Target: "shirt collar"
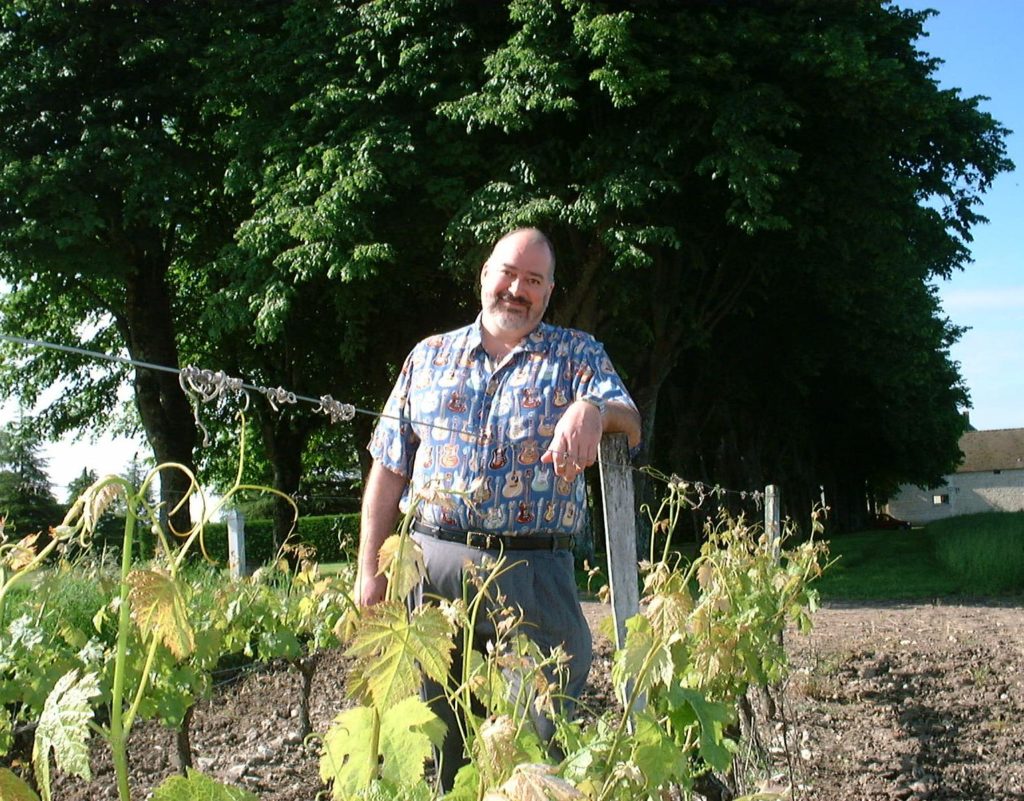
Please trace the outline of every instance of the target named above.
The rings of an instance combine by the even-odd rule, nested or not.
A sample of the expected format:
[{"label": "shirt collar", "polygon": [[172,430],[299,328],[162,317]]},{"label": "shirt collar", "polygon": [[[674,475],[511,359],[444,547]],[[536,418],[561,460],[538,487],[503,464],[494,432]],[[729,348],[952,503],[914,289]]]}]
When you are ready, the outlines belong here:
[{"label": "shirt collar", "polygon": [[[554,328],[543,321],[521,341],[511,352],[546,352],[549,348],[550,341]],[[469,350],[475,353],[483,352],[482,337],[482,313],[480,313],[473,324],[469,328],[466,344]]]}]

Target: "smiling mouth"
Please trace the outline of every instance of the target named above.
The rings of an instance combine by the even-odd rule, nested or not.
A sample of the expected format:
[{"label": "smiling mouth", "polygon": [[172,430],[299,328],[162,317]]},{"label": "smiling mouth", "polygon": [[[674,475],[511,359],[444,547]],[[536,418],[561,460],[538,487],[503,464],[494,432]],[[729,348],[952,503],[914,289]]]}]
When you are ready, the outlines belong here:
[{"label": "smiling mouth", "polygon": [[528,309],[530,305],[529,303],[511,296],[502,296],[498,298],[498,300],[508,306],[515,308]]}]

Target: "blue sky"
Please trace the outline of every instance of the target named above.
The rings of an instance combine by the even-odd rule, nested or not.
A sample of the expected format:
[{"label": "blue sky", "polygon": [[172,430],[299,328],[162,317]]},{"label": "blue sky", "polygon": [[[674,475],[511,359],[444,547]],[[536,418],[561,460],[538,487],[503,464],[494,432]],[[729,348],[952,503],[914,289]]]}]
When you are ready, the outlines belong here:
[{"label": "blue sky", "polygon": [[1022,53],[1024,30],[1024,0],[898,0],[897,5],[917,10],[931,8],[940,13],[925,23],[929,36],[919,42],[919,49],[944,60],[936,76],[942,88],[959,88],[964,96],[987,95],[980,106],[1013,132],[1007,139],[1008,154],[1019,169],[999,176],[986,196],[982,212],[990,222],[975,229],[971,250],[975,262],[938,287],[945,312],[955,324],[971,327],[951,352],[959,363],[972,397],[971,422],[977,429],[1024,428],[1024,241],[1021,230],[1024,223],[1024,190],[1021,173],[1024,168],[1024,57]]}]

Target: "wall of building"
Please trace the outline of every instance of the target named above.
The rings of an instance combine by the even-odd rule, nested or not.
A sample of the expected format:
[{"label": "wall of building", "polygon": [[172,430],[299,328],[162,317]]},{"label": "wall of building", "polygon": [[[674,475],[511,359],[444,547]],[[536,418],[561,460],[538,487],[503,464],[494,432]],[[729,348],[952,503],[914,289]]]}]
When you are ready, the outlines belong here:
[{"label": "wall of building", "polygon": [[[946,477],[949,484],[939,488],[924,490],[905,484],[888,505],[888,512],[894,516],[917,525],[948,517],[992,511],[1024,511],[1024,469],[1016,470],[990,471],[954,474]],[[945,496],[949,502],[935,503],[936,496]]]}]

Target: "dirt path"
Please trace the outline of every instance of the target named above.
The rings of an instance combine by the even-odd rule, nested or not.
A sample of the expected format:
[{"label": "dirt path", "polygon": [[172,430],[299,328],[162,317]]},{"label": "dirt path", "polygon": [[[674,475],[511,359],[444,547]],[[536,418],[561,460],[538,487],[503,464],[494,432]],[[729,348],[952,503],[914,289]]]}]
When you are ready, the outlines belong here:
[{"label": "dirt path", "polygon": [[[793,798],[820,801],[940,801],[1024,801],[1024,606],[978,605],[831,605],[819,611],[811,636],[786,635],[794,669],[783,696],[787,727],[763,726],[771,758],[771,789],[793,786]],[[317,774],[317,743],[303,744],[296,735],[298,675],[284,670],[263,670],[219,688],[213,699],[198,706],[193,727],[193,743],[198,769],[251,790],[266,801],[311,801],[321,788]],[[139,797],[173,771],[171,735],[148,723],[138,730],[131,743],[134,785]],[[324,655],[314,683],[313,729],[323,731],[345,702],[343,691],[346,662],[336,652]],[[116,799],[107,751],[93,747],[93,784],[61,779],[53,797],[73,801]],[[583,703],[598,706],[609,702],[610,643],[599,634],[592,681]],[[608,614],[608,608],[588,604],[585,611],[593,625]]]},{"label": "dirt path", "polygon": [[815,631],[805,638],[792,634],[787,639],[794,669],[787,691],[798,797],[813,799],[942,799],[1022,801],[1024,790],[1024,606],[969,604],[915,604],[829,605],[815,616]]}]

